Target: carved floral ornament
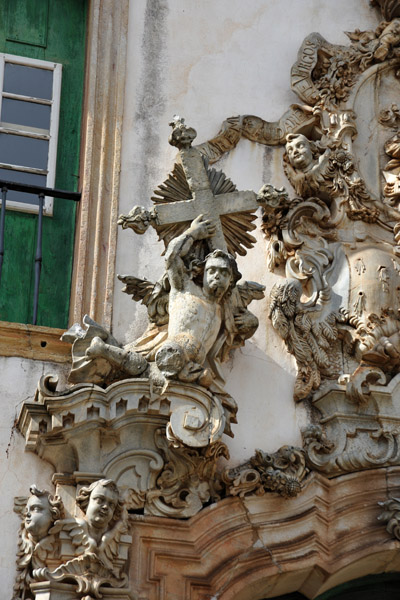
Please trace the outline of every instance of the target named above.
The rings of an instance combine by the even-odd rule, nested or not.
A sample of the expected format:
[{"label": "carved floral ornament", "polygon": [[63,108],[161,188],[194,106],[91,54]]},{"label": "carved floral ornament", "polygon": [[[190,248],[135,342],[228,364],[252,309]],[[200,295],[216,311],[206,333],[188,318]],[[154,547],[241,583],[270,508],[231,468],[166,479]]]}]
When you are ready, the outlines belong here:
[{"label": "carved floral ornament", "polygon": [[[130,530],[128,512],[183,519],[195,515],[206,504],[230,496],[260,495],[273,491],[287,497],[298,495],[311,468],[330,477],[359,470],[400,464],[400,242],[400,114],[398,106],[400,61],[400,20],[393,3],[381,1],[386,20],[373,31],[348,31],[349,46],[336,46],[315,33],[305,38],[291,72],[292,88],[302,104],[293,104],[275,124],[250,115],[228,118],[216,138],[194,147],[196,131],[176,116],[169,142],[179,150],[171,175],[154,191],[152,209],[136,206],[118,219],[121,226],[143,235],[151,225],[165,245],[165,272],[157,283],[129,275],[121,275],[124,291],[147,307],[148,327],[141,337],[123,347],[107,330],[87,316],[63,335],[72,345],[71,388],[59,391],[56,380],[48,375],[42,379],[34,402],[24,404],[18,423],[29,448],[54,466],[58,497],[31,487],[31,498],[18,504],[22,516],[15,598],[28,598],[42,581],[73,586],[80,599],[100,597],[108,587],[127,587],[125,564]],[[225,391],[221,364],[256,331],[259,322],[248,306],[265,295],[263,285],[241,280],[235,257],[252,250],[255,212],[261,206],[262,228],[268,244],[268,268],[283,278],[269,293],[270,322],[298,363],[294,399],[311,403],[314,422],[303,431],[304,449],[285,446],[271,455],[259,450],[243,466],[221,470],[219,459],[230,457],[222,434],[232,435],[231,425],[236,422],[237,403]],[[267,145],[285,147],[282,167],[291,186],[291,192],[266,183],[258,193],[238,190],[231,180],[209,165],[236,146],[241,137]],[[77,488],[76,498],[71,502],[70,486]]]}]

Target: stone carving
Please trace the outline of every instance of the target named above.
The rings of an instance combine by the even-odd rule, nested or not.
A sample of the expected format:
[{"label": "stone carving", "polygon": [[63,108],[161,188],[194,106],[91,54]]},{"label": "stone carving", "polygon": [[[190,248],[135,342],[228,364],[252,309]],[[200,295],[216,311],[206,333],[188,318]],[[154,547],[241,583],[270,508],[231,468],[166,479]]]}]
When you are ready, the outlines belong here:
[{"label": "stone carving", "polygon": [[400,113],[397,104],[393,103],[391,106],[382,110],[379,116],[379,121],[383,126],[391,129],[395,134],[385,141],[384,146],[385,153],[391,158],[382,172],[385,182],[384,188],[383,188],[386,199],[389,204],[397,209],[399,208],[400,192],[400,138],[399,133]]},{"label": "stone carving", "polygon": [[47,559],[51,554],[56,555],[58,547],[56,539],[53,533],[55,523],[64,516],[64,509],[62,501],[58,496],[54,496],[47,491],[38,489],[34,484],[30,489],[30,498],[17,498],[14,509],[22,520],[19,536],[17,559],[17,573],[13,593],[13,600],[25,599],[30,584],[34,579],[33,574],[36,570],[45,566]]},{"label": "stone carving", "polygon": [[284,446],[276,452],[271,454],[258,450],[248,462],[235,468],[226,468],[222,475],[222,479],[227,488],[227,495],[244,497],[249,494],[263,495],[266,491],[279,493],[282,497],[294,497],[301,491],[301,485],[308,472],[305,462],[305,456],[303,450],[290,446]]},{"label": "stone carving", "polygon": [[303,134],[289,134],[287,138],[285,149],[284,162],[285,173],[296,192],[304,199],[315,196],[321,199],[330,200],[339,196],[345,203],[346,212],[351,221],[360,219],[369,222],[375,222],[379,215],[379,208],[367,205],[372,201],[364,183],[360,178],[354,167],[353,157],[341,147],[340,143],[336,149],[321,146],[309,141]]},{"label": "stone carving", "polygon": [[[169,141],[179,149],[177,162],[170,176],[155,192],[153,210],[134,206],[129,215],[120,217],[119,222],[123,228],[131,228],[137,233],[144,233],[151,224],[165,244],[165,273],[157,283],[130,276],[119,276],[125,285],[124,291],[148,308],[149,326],[140,338],[122,347],[106,330],[86,316],[84,320],[85,329],[76,323],[62,338],[72,343],[73,364],[69,380],[73,383],[90,383],[104,386],[130,378],[141,378],[150,382],[151,392],[161,394],[175,381],[182,385],[182,396],[188,392],[187,404],[171,415],[169,436],[192,447],[204,446],[217,440],[235,417],[236,405],[224,390],[224,379],[220,364],[228,359],[230,351],[244,344],[256,331],[259,321],[247,308],[251,301],[264,298],[264,287],[254,282],[237,283],[241,278],[234,255],[246,253],[255,240],[250,234],[258,205],[255,192],[240,192],[224,174],[209,168],[201,153],[191,146],[196,134],[195,130],[186,126],[183,119],[176,117],[171,124],[173,129]],[[210,390],[212,400],[193,405],[187,384],[194,384]]]},{"label": "stone carving", "polygon": [[319,388],[322,375],[335,380],[341,372],[341,366],[337,323],[345,321],[343,314],[332,312],[315,326],[313,322],[313,313],[306,304],[302,305],[300,300],[302,289],[299,281],[295,281],[274,287],[271,294],[270,316],[274,328],[283,338],[290,353],[295,356],[297,363],[297,374],[294,392],[294,399],[299,400],[305,398],[314,390]]},{"label": "stone carving", "polygon": [[340,46],[329,43],[319,33],[312,33],[304,40],[291,71],[291,84],[302,105],[292,105],[275,124],[250,115],[226,119],[218,135],[197,148],[213,161],[234,148],[242,137],[263,144],[284,146],[283,171],[295,193],[265,185],[256,197],[262,209],[262,228],[268,243],[268,268],[285,279],[271,290],[269,315],[274,328],[296,359],[297,373],[294,390],[294,400],[309,399],[320,412],[322,426],[314,426],[303,434],[308,465],[330,475],[382,465],[398,464],[398,422],[393,391],[397,388],[400,369],[400,284],[397,258],[400,254],[399,129],[400,7],[398,1],[378,0],[384,19],[375,30],[347,32],[351,44]]},{"label": "stone carving", "polygon": [[368,368],[365,372],[357,373],[355,378],[344,377],[331,389],[321,389],[314,394],[313,404],[320,412],[322,425],[309,425],[302,432],[307,465],[314,470],[318,470],[330,476],[365,469],[398,465],[400,460],[400,417],[399,394],[400,374],[397,374],[389,383],[381,370]]},{"label": "stone carving", "polygon": [[145,512],[158,516],[186,518],[195,515],[207,502],[220,499],[223,489],[216,474],[218,459],[222,457],[228,459],[229,455],[226,445],[220,441],[200,449],[188,449],[181,445],[169,443],[163,431],[158,430],[155,443],[162,453],[165,461],[163,469],[158,477],[154,488],[147,493]]},{"label": "stone carving", "polygon": [[101,586],[123,588],[127,582],[127,577],[123,571],[131,538],[127,534],[127,513],[117,487],[113,481],[103,479],[93,482],[89,487],[82,487],[76,499],[76,505],[84,511],[84,518],[64,518],[64,507],[60,498],[45,491],[38,490],[35,485],[31,487],[31,495],[23,509],[24,502],[19,499],[17,510],[24,518],[21,528],[14,595],[15,600],[31,597],[30,585],[36,582],[46,581],[75,583],[77,597],[87,600],[102,597]]},{"label": "stone carving", "polygon": [[387,501],[378,502],[379,506],[383,508],[383,512],[378,516],[378,520],[386,524],[386,530],[390,535],[400,541],[400,499],[394,497],[390,497]]},{"label": "stone carving", "polygon": [[400,5],[399,0],[371,0],[371,6],[375,6],[380,8],[382,16],[386,21],[390,21],[390,20],[400,16]]}]

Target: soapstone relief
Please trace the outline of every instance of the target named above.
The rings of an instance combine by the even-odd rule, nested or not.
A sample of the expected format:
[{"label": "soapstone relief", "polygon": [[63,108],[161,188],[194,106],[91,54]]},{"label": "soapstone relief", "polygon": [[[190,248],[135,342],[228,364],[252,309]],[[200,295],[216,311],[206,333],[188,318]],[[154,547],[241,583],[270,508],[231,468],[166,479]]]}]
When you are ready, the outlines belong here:
[{"label": "soapstone relief", "polygon": [[[47,374],[41,378],[33,403],[25,402],[17,425],[25,437],[27,449],[37,453],[54,467],[54,481],[66,507],[67,518],[58,518],[49,531],[59,545],[59,554],[51,556],[32,570],[32,581],[56,584],[75,582],[79,598],[100,597],[106,587],[123,587],[128,583],[124,568],[128,542],[128,512],[174,518],[188,518],[198,513],[204,505],[238,493],[237,475],[221,470],[221,459],[229,459],[228,447],[221,440],[223,434],[232,435],[231,425],[236,423],[237,402],[225,392],[221,364],[257,330],[258,320],[248,309],[249,303],[264,298],[264,286],[242,280],[234,257],[251,249],[256,240],[250,235],[260,200],[253,191],[240,192],[223,173],[210,169],[201,152],[191,146],[196,133],[177,117],[172,123],[170,143],[179,149],[177,161],[166,181],[155,192],[153,210],[138,207],[118,219],[123,228],[142,234],[152,225],[165,245],[165,272],[157,283],[127,275],[119,277],[125,286],[124,291],[147,307],[149,326],[140,338],[123,346],[99,324],[86,315],[83,327],[76,323],[62,337],[72,345],[71,387],[59,391],[57,377]],[[251,468],[258,479],[250,485],[251,476],[247,475],[246,494],[276,492],[287,498],[297,494],[307,473],[302,450],[286,447],[271,456],[258,451],[251,461]],[[21,574],[22,585],[27,591],[30,579]],[[247,464],[235,470],[250,472]],[[71,501],[71,490],[76,490],[75,500]],[[81,482],[93,482],[80,488]],[[74,516],[81,509],[83,517]]]},{"label": "soapstone relief", "polygon": [[[275,492],[286,498],[298,495],[312,469],[331,477],[363,469],[400,464],[400,275],[399,146],[398,72],[400,68],[400,20],[387,18],[375,31],[349,31],[350,46],[335,46],[316,33],[305,38],[291,72],[292,89],[300,98],[274,123],[252,115],[227,118],[218,136],[195,147],[196,132],[177,116],[172,122],[171,144],[179,150],[176,163],[165,181],[154,192],[152,208],[135,206],[128,215],[119,216],[119,225],[141,235],[153,226],[164,245],[165,272],[158,282],[121,274],[125,292],[147,307],[149,326],[141,337],[124,345],[88,316],[63,335],[72,345],[71,387],[58,391],[56,377],[42,377],[34,402],[24,402],[18,424],[28,448],[53,465],[58,497],[33,487],[20,533],[15,599],[35,597],[30,589],[32,581],[75,582],[79,599],[99,598],[106,587],[126,587],[125,563],[130,542],[128,512],[161,517],[190,518],[207,504],[228,497]],[[269,320],[298,364],[293,399],[311,404],[313,423],[303,430],[303,449],[286,446],[271,454],[260,450],[240,467],[221,469],[221,460],[230,456],[222,434],[231,435],[237,412],[236,401],[225,392],[222,363],[256,331],[259,322],[247,307],[264,296],[263,285],[241,280],[235,257],[244,254],[254,246],[255,211],[261,210],[261,227],[268,244],[267,267],[283,278],[269,293]],[[282,168],[290,191],[266,183],[258,193],[240,190],[221,172],[209,166],[237,145],[241,137],[263,144],[284,147]],[[392,97],[386,98],[379,86],[386,77],[393,86]],[[373,151],[363,152],[370,139]],[[396,498],[387,510],[397,510]]]},{"label": "soapstone relief", "polygon": [[[284,147],[283,170],[294,192],[268,184],[259,191],[258,199],[262,212],[262,228],[268,243],[268,268],[284,278],[270,292],[270,320],[298,365],[293,399],[311,401],[324,425],[311,427],[303,433],[308,465],[329,475],[382,465],[397,465],[399,425],[393,395],[397,388],[400,369],[400,285],[397,261],[400,235],[398,202],[399,160],[399,129],[400,15],[382,0],[381,5],[385,20],[375,30],[346,32],[351,42],[347,47],[330,44],[319,33],[311,33],[303,42],[291,71],[291,84],[301,103],[292,105],[277,122],[272,122],[250,115],[227,118],[217,136],[197,148],[212,162],[233,149],[243,137],[265,145]],[[363,427],[358,428],[360,409],[363,416]]]},{"label": "soapstone relief", "polygon": [[101,586],[121,588],[127,583],[127,576],[122,572],[127,556],[126,550],[131,540],[130,536],[124,535],[127,531],[127,514],[116,484],[112,481],[103,479],[93,482],[89,487],[82,487],[76,498],[76,507],[82,508],[84,519],[65,515],[66,511],[60,497],[51,495],[50,492],[38,490],[35,485],[31,487],[31,495],[25,504],[22,499],[17,499],[16,509],[23,519],[20,532],[19,550],[17,560],[17,575],[14,590],[14,600],[20,600],[35,597],[30,584],[45,581],[75,583],[77,597],[87,600],[102,597]]},{"label": "soapstone relief", "polygon": [[183,124],[184,120],[176,117],[172,124],[173,129],[169,142],[179,148],[178,160],[173,172],[162,186],[156,191],[155,206],[151,212],[136,206],[129,215],[120,217],[119,222],[123,228],[131,228],[137,233],[143,233],[150,224],[156,228],[166,247],[165,258],[165,274],[156,284],[130,276],[119,277],[126,285],[124,291],[147,306],[150,325],[142,337],[122,348],[103,328],[86,317],[86,332],[77,323],[64,336],[65,340],[73,342],[73,366],[70,377],[71,383],[86,382],[106,385],[128,377],[146,377],[161,388],[171,380],[197,384],[224,394],[222,373],[219,365],[228,357],[230,350],[242,345],[257,330],[258,320],[246,307],[252,300],[263,298],[263,286],[252,282],[237,283],[241,277],[233,255],[237,252],[243,255],[256,241],[248,232],[253,229],[254,212],[258,207],[255,192],[240,192],[222,173],[209,170],[200,152],[190,146],[197,132]]},{"label": "soapstone relief", "polygon": [[264,495],[266,491],[274,491],[285,497],[293,497],[299,494],[302,488],[302,483],[309,471],[306,465],[304,450],[290,446],[284,446],[274,453],[266,453],[261,450],[256,450],[255,455],[246,463],[234,468],[226,468],[222,475],[222,480],[226,484],[229,495],[244,497],[249,494]]},{"label": "soapstone relief", "polygon": [[381,514],[377,517],[379,521],[381,521],[386,524],[386,530],[390,535],[400,541],[400,498],[391,497],[387,500],[378,503],[383,510]]},{"label": "soapstone relief", "polygon": [[28,595],[30,582],[34,581],[33,573],[38,569],[44,567],[48,558],[52,555],[56,556],[59,548],[56,538],[53,534],[54,524],[64,517],[64,509],[62,501],[58,496],[54,496],[47,491],[38,489],[34,484],[30,489],[30,498],[15,498],[14,510],[22,519],[19,536],[17,559],[17,572],[13,592],[13,600],[32,597]]},{"label": "soapstone relief", "polygon": [[258,206],[256,195],[253,191],[238,191],[232,182],[222,173],[209,168],[203,155],[191,145],[196,135],[195,129],[186,126],[183,119],[177,117],[171,122],[172,132],[168,142],[179,149],[177,161],[171,174],[155,192],[153,210],[135,206],[128,215],[120,215],[119,224],[142,235],[151,224],[156,229],[165,246],[165,273],[157,283],[127,275],[118,276],[125,286],[123,291],[144,304],[148,309],[149,326],[141,337],[123,346],[107,331],[88,316],[84,318],[85,329],[76,323],[62,338],[72,344],[72,366],[69,381],[75,384],[95,384],[102,387],[131,378],[147,380],[151,397],[156,393],[163,395],[174,381],[182,386],[182,400],[186,392],[185,386],[194,384],[210,391],[204,403],[194,407],[189,395],[185,405],[172,410],[168,431],[169,440],[195,447],[202,447],[219,440],[223,431],[230,433],[230,423],[235,422],[236,402],[224,391],[224,380],[221,364],[229,357],[231,350],[241,346],[253,335],[258,326],[258,320],[247,308],[250,302],[264,298],[264,287],[254,282],[238,283],[241,278],[234,255],[243,254],[256,242],[250,233]]}]

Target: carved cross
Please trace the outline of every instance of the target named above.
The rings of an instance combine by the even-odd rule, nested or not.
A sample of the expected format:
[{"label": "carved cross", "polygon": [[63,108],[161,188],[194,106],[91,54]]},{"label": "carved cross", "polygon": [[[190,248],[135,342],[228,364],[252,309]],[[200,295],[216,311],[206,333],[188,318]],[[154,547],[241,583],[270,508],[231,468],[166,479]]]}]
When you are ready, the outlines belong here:
[{"label": "carved cross", "polygon": [[211,250],[218,248],[226,251],[227,247],[223,232],[221,220],[222,215],[232,214],[247,211],[254,211],[258,208],[256,192],[250,191],[237,191],[215,195],[212,192],[207,172],[202,155],[196,148],[189,147],[179,149],[179,157],[186,176],[187,182],[193,196],[191,200],[171,202],[157,205],[152,211],[156,216],[157,225],[164,225],[194,220],[198,215],[202,214],[212,220],[216,226],[215,234],[208,240]]}]

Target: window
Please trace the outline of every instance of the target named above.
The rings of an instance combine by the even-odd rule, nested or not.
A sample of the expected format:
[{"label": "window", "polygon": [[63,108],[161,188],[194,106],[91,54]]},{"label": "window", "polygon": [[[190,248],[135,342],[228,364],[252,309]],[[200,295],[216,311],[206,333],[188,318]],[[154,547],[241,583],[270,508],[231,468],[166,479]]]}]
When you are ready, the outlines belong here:
[{"label": "window", "polygon": [[[55,63],[1,53],[0,61],[0,179],[27,184],[50,187],[54,187],[58,133],[62,65]],[[7,193],[7,208],[29,212],[37,212],[38,201],[33,197],[16,191]],[[52,215],[53,200],[46,197],[44,205],[44,214]]]},{"label": "window", "polygon": [[[29,184],[43,182],[46,186],[78,192],[80,136],[83,91],[87,2],[83,0],[0,0],[0,47],[2,66],[0,128],[0,177],[4,180],[29,177]],[[5,249],[0,292],[0,321],[31,324],[33,316],[34,274],[37,222],[36,197],[17,196],[8,192],[5,224]],[[37,324],[55,328],[66,328],[68,320],[73,255],[76,205],[72,201],[55,198],[51,210],[51,202],[47,202],[47,209],[43,220],[42,265],[39,294],[39,306]],[[58,141],[57,139],[57,116],[59,112]],[[15,204],[9,207],[9,198]]]}]

